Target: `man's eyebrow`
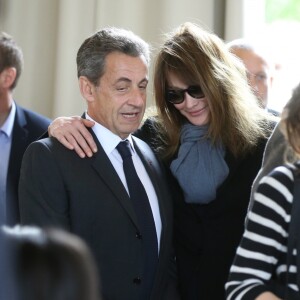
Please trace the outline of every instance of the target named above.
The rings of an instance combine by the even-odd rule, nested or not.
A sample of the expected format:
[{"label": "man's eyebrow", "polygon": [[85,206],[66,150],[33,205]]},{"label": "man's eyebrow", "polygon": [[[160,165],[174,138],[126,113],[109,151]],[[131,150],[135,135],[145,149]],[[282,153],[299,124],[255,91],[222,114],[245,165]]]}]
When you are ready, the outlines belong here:
[{"label": "man's eyebrow", "polygon": [[[116,84],[120,82],[125,82],[129,83],[133,81],[132,80],[126,77],[122,77],[118,79],[117,79],[115,83]],[[148,81],[148,78],[143,78],[139,83],[139,84],[147,82],[145,83],[148,83],[149,79]]]},{"label": "man's eyebrow", "polygon": [[128,78],[126,77],[122,77],[118,79],[117,79],[115,83],[116,84],[120,82],[130,82],[132,81]]}]

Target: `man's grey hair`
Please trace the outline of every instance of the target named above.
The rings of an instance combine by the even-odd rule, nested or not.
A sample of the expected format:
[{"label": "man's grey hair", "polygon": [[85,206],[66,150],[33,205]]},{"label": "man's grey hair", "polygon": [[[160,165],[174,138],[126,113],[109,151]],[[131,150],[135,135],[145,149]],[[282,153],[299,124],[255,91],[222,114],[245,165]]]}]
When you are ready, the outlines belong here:
[{"label": "man's grey hair", "polygon": [[105,71],[105,60],[107,55],[113,52],[119,52],[134,57],[143,56],[149,66],[150,60],[150,47],[145,41],[131,31],[119,28],[109,27],[100,30],[85,40],[79,49],[77,55],[77,77],[83,76],[87,77],[90,82],[97,86],[101,77]]}]

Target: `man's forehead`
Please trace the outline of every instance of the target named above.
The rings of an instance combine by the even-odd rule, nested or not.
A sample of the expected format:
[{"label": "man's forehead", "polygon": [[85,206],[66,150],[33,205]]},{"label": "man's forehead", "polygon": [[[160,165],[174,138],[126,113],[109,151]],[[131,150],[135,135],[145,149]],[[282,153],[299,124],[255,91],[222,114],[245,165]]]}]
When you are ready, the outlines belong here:
[{"label": "man's forehead", "polygon": [[140,81],[148,79],[148,68],[147,64],[145,60],[142,56],[135,57],[123,54],[114,54],[107,57],[104,75],[114,78],[114,81],[129,81],[136,80]]},{"label": "man's forehead", "polygon": [[146,58],[142,54],[140,55],[135,56],[120,52],[116,51],[115,51],[108,54],[105,59],[106,63],[113,63],[117,61],[125,62],[138,61],[143,62],[143,64],[148,65]]},{"label": "man's forehead", "polygon": [[248,49],[239,49],[236,53],[237,56],[240,57],[241,60],[245,62],[251,63],[256,62],[254,63],[259,63],[267,65],[269,65],[269,63],[267,59],[265,58],[263,54],[257,51]]}]

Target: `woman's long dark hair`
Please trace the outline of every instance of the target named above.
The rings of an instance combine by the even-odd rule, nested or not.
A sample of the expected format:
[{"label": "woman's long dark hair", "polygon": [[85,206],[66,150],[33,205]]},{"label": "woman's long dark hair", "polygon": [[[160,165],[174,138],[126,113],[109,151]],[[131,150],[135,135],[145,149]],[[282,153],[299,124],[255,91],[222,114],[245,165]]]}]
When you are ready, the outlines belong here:
[{"label": "woman's long dark hair", "polygon": [[256,99],[247,83],[245,68],[229,51],[221,39],[196,25],[191,23],[184,23],[171,33],[159,51],[156,61],[154,73],[154,84],[155,98],[159,116],[161,120],[159,131],[161,133],[160,137],[164,144],[163,155],[167,158],[172,156],[176,151],[179,145],[180,131],[182,125],[187,119],[176,109],[174,105],[166,101],[165,94],[168,87],[168,77],[171,72],[188,85],[200,85],[208,101],[210,112],[209,130],[208,134],[213,143],[221,140],[226,148],[235,156],[241,155],[253,149],[257,145],[259,138],[268,136],[271,130],[268,126],[269,115],[258,106]]}]

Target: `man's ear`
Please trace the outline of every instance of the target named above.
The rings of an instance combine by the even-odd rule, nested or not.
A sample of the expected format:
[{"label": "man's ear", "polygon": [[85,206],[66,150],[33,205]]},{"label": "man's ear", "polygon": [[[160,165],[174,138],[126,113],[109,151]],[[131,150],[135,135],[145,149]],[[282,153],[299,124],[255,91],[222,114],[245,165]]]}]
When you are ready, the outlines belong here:
[{"label": "man's ear", "polygon": [[83,97],[85,99],[90,102],[92,102],[94,99],[94,92],[95,86],[89,81],[87,77],[83,76],[80,76],[79,79],[79,86],[81,94]]},{"label": "man's ear", "polygon": [[11,67],[4,69],[0,74],[0,79],[2,87],[9,89],[10,89],[13,84],[15,81],[17,73],[16,68],[12,67]]}]

